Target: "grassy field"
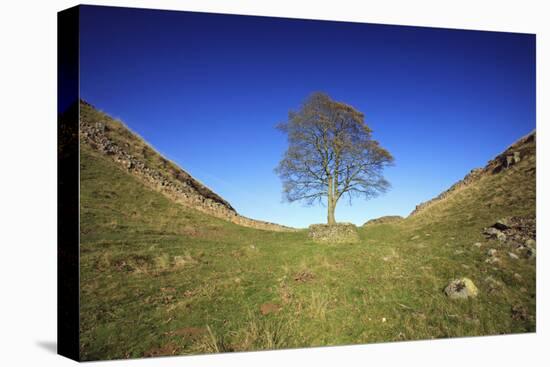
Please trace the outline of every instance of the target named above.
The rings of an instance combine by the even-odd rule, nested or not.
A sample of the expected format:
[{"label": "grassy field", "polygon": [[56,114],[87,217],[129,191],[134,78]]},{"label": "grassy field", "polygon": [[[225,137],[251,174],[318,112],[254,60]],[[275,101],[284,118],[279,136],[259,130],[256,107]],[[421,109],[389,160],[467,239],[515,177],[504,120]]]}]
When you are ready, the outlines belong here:
[{"label": "grassy field", "polygon": [[[535,260],[509,258],[496,242],[485,240],[481,230],[501,217],[535,215],[535,189],[534,158],[523,161],[498,175],[488,176],[417,215],[395,223],[370,225],[359,229],[362,242],[351,245],[320,245],[309,241],[306,230],[293,233],[263,231],[238,226],[173,203],[162,195],[145,187],[136,179],[104,156],[83,144],[81,157],[81,359],[87,360],[319,346],[529,332],[535,331]],[[464,276],[470,277],[481,291],[477,299],[449,300],[442,291],[451,279]],[[489,247],[504,252],[499,264],[485,263]],[[481,241],[481,248],[472,245]]]}]

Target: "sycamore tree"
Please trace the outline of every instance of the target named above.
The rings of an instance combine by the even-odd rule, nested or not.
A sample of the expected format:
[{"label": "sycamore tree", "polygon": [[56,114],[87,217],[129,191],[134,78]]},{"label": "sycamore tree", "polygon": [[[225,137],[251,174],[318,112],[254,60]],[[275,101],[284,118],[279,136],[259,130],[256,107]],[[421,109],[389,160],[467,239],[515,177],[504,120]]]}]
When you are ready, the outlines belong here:
[{"label": "sycamore tree", "polygon": [[288,202],[303,201],[308,205],[319,203],[327,203],[327,224],[335,224],[335,207],[342,197],[349,198],[350,205],[353,197],[372,198],[388,190],[391,184],[383,177],[383,169],[393,163],[393,156],[376,141],[372,139],[372,131],[365,123],[363,114],[347,104],[335,101],[323,93],[314,93],[306,100],[298,111],[290,111],[288,120],[276,126],[288,137],[288,148],[279,164],[275,170],[283,182],[283,196]]}]

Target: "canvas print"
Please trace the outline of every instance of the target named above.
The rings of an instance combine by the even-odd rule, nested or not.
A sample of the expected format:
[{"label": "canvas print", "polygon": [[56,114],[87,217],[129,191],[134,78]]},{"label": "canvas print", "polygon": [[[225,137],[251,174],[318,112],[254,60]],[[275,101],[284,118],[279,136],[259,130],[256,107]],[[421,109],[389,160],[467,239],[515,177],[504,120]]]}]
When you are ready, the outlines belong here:
[{"label": "canvas print", "polygon": [[79,6],[59,13],[59,352],[65,356],[86,361],[359,344],[536,332],[536,177],[535,34],[529,34],[93,6]]}]

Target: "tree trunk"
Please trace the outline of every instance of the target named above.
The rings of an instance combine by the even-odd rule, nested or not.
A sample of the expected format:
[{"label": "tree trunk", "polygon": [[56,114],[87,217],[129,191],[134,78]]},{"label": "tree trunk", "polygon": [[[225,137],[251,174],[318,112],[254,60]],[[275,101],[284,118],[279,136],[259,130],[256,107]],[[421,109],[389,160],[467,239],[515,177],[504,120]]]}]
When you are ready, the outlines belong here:
[{"label": "tree trunk", "polygon": [[328,193],[327,206],[328,210],[327,217],[327,224],[332,225],[336,223],[334,214],[335,212],[335,205],[336,203],[334,199],[333,181],[333,177],[329,177],[328,182]]},{"label": "tree trunk", "polygon": [[328,224],[331,225],[336,224],[335,217],[335,204],[329,201],[328,208]]}]

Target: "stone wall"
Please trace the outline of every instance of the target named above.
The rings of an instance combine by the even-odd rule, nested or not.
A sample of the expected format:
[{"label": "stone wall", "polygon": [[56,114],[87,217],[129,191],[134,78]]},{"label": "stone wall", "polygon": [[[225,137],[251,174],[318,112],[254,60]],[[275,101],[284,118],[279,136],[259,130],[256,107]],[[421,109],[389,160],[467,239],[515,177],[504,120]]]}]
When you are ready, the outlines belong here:
[{"label": "stone wall", "polygon": [[[81,113],[80,126],[80,144],[87,144],[94,149],[108,157],[141,181],[147,186],[160,192],[176,202],[208,214],[243,226],[274,231],[292,231],[296,229],[272,223],[256,220],[239,215],[229,203],[199,182],[186,172],[178,167],[176,172],[169,170],[163,170],[153,167],[142,157],[129,153],[129,143],[127,147],[122,144],[118,143],[116,138],[109,135],[116,134],[109,127],[113,122],[104,114]],[[92,105],[82,102],[81,109],[92,109]],[[128,130],[130,136],[135,135]],[[140,141],[136,135],[135,140]],[[98,119],[92,117],[104,117]]]},{"label": "stone wall", "polygon": [[359,242],[359,236],[356,225],[350,223],[339,223],[335,224],[315,224],[309,226],[308,236],[314,241],[318,243],[332,244],[355,243]]}]

